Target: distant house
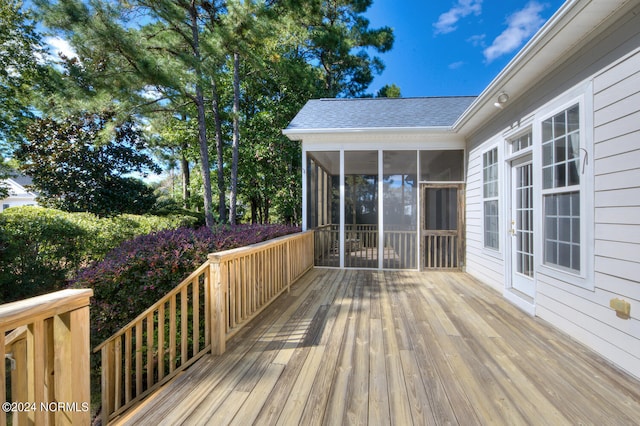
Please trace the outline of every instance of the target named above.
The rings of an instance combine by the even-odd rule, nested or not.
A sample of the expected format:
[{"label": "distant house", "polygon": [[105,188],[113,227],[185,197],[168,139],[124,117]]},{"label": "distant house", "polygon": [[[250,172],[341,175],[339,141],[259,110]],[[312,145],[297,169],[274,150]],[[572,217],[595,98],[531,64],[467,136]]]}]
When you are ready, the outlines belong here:
[{"label": "distant house", "polygon": [[635,376],[640,378],[640,3],[636,0],[568,0],[479,96],[406,99],[326,99],[309,101],[283,132],[291,139],[303,142],[303,227],[316,229],[316,265],[346,268],[409,269],[449,269],[465,271],[497,290],[527,313],[541,317],[587,345]]},{"label": "distant house", "polygon": [[31,178],[26,176],[17,174],[10,177],[2,181],[3,186],[8,187],[9,193],[9,197],[0,200],[0,212],[1,212],[11,207],[37,205],[36,198],[38,194],[27,189],[28,186],[32,184]]}]

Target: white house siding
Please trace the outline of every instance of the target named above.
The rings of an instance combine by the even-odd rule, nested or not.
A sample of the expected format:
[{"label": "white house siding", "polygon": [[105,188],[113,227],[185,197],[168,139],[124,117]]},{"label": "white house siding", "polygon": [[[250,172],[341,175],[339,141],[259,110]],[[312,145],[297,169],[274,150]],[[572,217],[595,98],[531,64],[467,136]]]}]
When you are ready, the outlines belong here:
[{"label": "white house siding", "polygon": [[27,191],[23,186],[11,179],[8,179],[2,182],[8,190],[9,194],[8,198],[0,199],[0,212],[4,211],[5,209],[13,207],[37,205],[35,194]]},{"label": "white house siding", "polygon": [[[594,199],[594,291],[571,286],[544,275],[538,275],[537,314],[584,342],[633,375],[640,378],[640,48],[593,77]],[[619,319],[609,305],[613,298],[623,299],[631,304],[631,319]]]},{"label": "white house siding", "polygon": [[[504,258],[489,255],[489,250],[483,249],[482,226],[481,170],[482,153],[497,143],[504,144],[504,136],[519,119],[532,115],[544,120],[550,111],[562,105],[555,99],[579,87],[584,87],[585,122],[590,124],[583,130],[593,137],[593,146],[589,154],[587,168],[593,167],[593,202],[589,210],[593,218],[587,224],[586,232],[593,236],[593,249],[586,261],[586,278],[579,284],[540,266],[541,258],[538,252],[536,264],[535,314],[593,349],[629,373],[640,378],[640,47],[640,14],[630,14],[613,26],[594,44],[584,47],[516,100],[497,117],[468,137],[469,167],[467,178],[467,271],[494,288],[504,292]],[[614,297],[631,303],[631,319],[620,319],[609,305]],[[502,203],[505,195],[505,175],[501,169]],[[506,225],[502,222],[500,243],[504,243]],[[540,149],[539,141],[535,141],[534,152]],[[504,156],[500,155],[499,163],[503,164]]]},{"label": "white house siding", "polygon": [[[489,141],[469,151],[467,174],[466,199],[466,271],[498,291],[502,292],[504,288],[504,265],[501,252],[492,253],[489,249],[484,249],[483,222],[483,188],[482,173],[483,169],[482,158],[483,153],[494,146],[493,141]],[[501,211],[503,206],[500,206]]]},{"label": "white house siding", "polygon": [[595,288],[605,294],[605,302],[615,297],[624,299],[631,303],[632,318],[627,321],[611,318],[617,337],[612,343],[620,347],[620,358],[628,358],[629,365],[635,366],[635,375],[640,376],[640,181],[640,76],[640,48],[626,58],[595,77],[594,82],[594,132],[595,156]]}]

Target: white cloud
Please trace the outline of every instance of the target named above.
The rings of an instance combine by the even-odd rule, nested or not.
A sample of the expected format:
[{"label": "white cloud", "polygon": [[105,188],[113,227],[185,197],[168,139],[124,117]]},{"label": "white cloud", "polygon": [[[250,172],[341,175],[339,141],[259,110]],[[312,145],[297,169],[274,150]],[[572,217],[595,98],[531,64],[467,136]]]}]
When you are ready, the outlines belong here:
[{"label": "white cloud", "polygon": [[463,61],[458,61],[453,63],[452,63],[448,65],[448,68],[452,70],[455,70],[460,68],[466,63]]},{"label": "white cloud", "polygon": [[444,34],[452,32],[458,29],[456,25],[459,20],[471,14],[480,15],[482,8],[482,0],[458,0],[456,4],[448,11],[440,15],[438,21],[433,24],[435,34]]},{"label": "white cloud", "polygon": [[508,27],[494,40],[492,44],[483,51],[486,62],[491,62],[502,55],[510,53],[518,48],[544,24],[545,20],[540,14],[546,6],[535,1],[530,1],[525,8],[514,13],[507,18],[507,23]]},{"label": "white cloud", "polygon": [[59,59],[59,55],[63,55],[68,58],[74,58],[78,56],[70,44],[65,40],[59,37],[48,37],[44,40],[50,47],[55,60]]},{"label": "white cloud", "polygon": [[480,35],[476,35],[472,36],[467,39],[467,42],[471,43],[473,46],[477,47],[479,46],[484,47],[486,46],[485,41],[486,37],[485,33]]}]

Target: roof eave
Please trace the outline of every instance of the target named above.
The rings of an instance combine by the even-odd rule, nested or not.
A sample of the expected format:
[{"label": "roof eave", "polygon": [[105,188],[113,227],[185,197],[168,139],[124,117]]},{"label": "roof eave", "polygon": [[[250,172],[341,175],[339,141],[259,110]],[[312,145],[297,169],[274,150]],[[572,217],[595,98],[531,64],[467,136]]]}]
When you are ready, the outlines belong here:
[{"label": "roof eave", "polygon": [[[456,132],[469,133],[474,129],[486,122],[501,111],[493,105],[496,99],[500,93],[504,91],[509,95],[509,105],[548,72],[566,59],[567,55],[575,46],[589,37],[597,26],[627,5],[632,4],[633,0],[608,0],[604,3],[593,0],[572,0],[565,3],[507,65],[463,113],[454,124],[453,128]],[[608,14],[597,19],[594,14],[583,13],[591,8],[597,9],[596,4],[602,8],[603,4],[607,6]],[[569,23],[580,24],[569,26]],[[527,72],[521,72],[526,68]]]},{"label": "roof eave", "polygon": [[407,134],[430,133],[440,134],[445,133],[454,133],[452,126],[430,126],[426,127],[385,127],[363,128],[324,128],[302,129],[293,129],[289,128],[282,130],[283,134],[292,140],[300,140],[306,135],[346,134],[369,133],[373,133],[378,134],[382,133],[393,134]]}]

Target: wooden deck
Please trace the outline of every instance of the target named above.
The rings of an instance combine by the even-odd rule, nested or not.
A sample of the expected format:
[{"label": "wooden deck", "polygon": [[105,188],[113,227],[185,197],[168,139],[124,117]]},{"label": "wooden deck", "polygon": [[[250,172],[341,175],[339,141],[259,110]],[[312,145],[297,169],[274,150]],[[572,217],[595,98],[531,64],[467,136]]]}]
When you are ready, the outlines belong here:
[{"label": "wooden deck", "polygon": [[501,296],[462,272],[392,272],[314,269],[228,343],[227,352],[219,357],[206,356],[116,422],[120,424],[235,424],[239,425],[386,424],[506,424],[583,424],[610,425],[637,424],[640,420],[640,382],[614,368],[601,357],[539,319],[529,317],[505,301]]}]

